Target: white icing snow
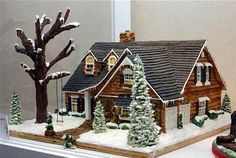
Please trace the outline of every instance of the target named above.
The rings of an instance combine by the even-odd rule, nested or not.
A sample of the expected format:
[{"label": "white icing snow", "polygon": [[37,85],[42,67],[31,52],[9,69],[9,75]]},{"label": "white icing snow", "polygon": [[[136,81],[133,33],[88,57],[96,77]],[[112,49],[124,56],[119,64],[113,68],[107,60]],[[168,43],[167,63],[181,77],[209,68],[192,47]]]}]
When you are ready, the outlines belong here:
[{"label": "white icing snow", "polygon": [[72,115],[82,115],[86,113],[84,112],[80,113],[75,111],[76,112],[71,112],[71,111],[67,114]]},{"label": "white icing snow", "polygon": [[70,22],[72,23],[68,23],[68,24],[64,26],[72,25],[76,27],[80,26],[80,23],[78,22]]},{"label": "white icing snow", "polygon": [[[9,129],[13,131],[23,132],[28,133],[42,135],[44,135],[45,129],[46,131],[45,125],[46,127],[47,123],[35,124],[35,119],[30,120],[24,121],[23,120],[23,124],[17,125],[9,125]],[[84,123],[85,122],[85,118],[80,118],[82,117],[77,118],[72,116],[63,116],[63,123],[59,122],[57,124],[56,120],[57,116],[56,114],[52,114],[53,118],[53,124],[52,122],[55,132],[65,131],[63,130],[72,129],[78,127]],[[61,117],[60,114],[58,117],[60,121]]]},{"label": "white icing snow", "polygon": [[219,114],[226,113],[222,110],[218,110],[218,111],[213,110],[209,110],[209,113],[215,113]]},{"label": "white icing snow", "polygon": [[206,120],[203,127],[201,128],[191,123],[183,126],[183,129],[176,129],[170,130],[165,134],[162,133],[159,137],[159,142],[158,144],[151,147],[139,148],[132,148],[131,146],[127,145],[127,140],[128,130],[114,129],[107,129],[107,133],[101,133],[97,134],[92,131],[92,130],[86,133],[81,134],[79,139],[78,137],[77,141],[79,142],[83,142],[100,145],[111,147],[114,147],[123,149],[136,151],[140,151],[148,153],[161,148],[180,142],[181,142],[187,139],[192,138],[205,133],[221,127],[230,124],[230,114],[226,113],[224,114],[219,116],[216,120],[212,120],[210,119]]},{"label": "white icing snow", "polygon": [[204,120],[209,117],[206,115],[202,115],[200,116],[195,116],[195,120],[198,122],[202,120]]},{"label": "white icing snow", "polygon": [[39,15],[35,15],[36,22],[39,18]]},{"label": "white icing snow", "polygon": [[42,34],[41,37],[42,41],[44,37],[44,34]]},{"label": "white icing snow", "polygon": [[40,19],[40,26],[43,22],[43,21],[46,17],[46,15],[44,13]]},{"label": "white icing snow", "polygon": [[16,28],[16,31],[20,30],[18,31],[24,31],[20,28]]},{"label": "white icing snow", "polygon": [[59,112],[64,113],[62,112],[67,112],[67,109],[65,108],[61,108],[60,107]]},{"label": "white icing snow", "polygon": [[49,62],[44,63],[46,64],[46,67],[49,67]]},{"label": "white icing snow", "polygon": [[52,78],[53,79],[60,76],[64,74],[70,74],[70,72],[66,71],[63,71],[59,72],[51,73],[50,75]]},{"label": "white icing snow", "polygon": [[33,40],[29,38],[26,39],[31,42],[33,49],[35,49],[35,44]]},{"label": "white icing snow", "polygon": [[73,37],[72,39],[71,37],[70,40],[73,44],[74,40]]},{"label": "white icing snow", "polygon": [[22,62],[20,62],[20,65],[23,67],[24,71],[28,72],[32,70],[34,70],[34,68],[30,68],[29,66]]},{"label": "white icing snow", "polygon": [[60,19],[61,24],[62,23],[64,23],[64,18],[62,16]]},{"label": "white icing snow", "polygon": [[37,51],[35,52],[39,53],[43,50],[41,48],[37,48]]},{"label": "white icing snow", "polygon": [[39,80],[39,84],[40,82],[41,86],[44,80]]}]

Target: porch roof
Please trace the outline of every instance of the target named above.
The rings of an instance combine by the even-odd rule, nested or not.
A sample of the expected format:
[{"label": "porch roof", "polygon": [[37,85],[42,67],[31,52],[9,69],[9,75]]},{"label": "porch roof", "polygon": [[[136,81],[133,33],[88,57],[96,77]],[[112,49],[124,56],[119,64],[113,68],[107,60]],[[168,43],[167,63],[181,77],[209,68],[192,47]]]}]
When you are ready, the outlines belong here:
[{"label": "porch roof", "polygon": [[117,106],[126,107],[130,106],[132,99],[129,95],[120,94],[116,100],[116,104]]}]

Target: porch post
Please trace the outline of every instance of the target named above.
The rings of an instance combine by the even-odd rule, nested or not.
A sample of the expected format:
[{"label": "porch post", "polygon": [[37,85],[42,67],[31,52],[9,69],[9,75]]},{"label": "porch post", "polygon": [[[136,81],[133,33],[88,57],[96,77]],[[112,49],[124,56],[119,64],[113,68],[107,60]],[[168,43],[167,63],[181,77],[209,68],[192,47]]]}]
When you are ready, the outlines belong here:
[{"label": "porch post", "polygon": [[91,118],[91,97],[89,92],[87,91],[86,90],[84,94],[85,106],[85,116],[86,120],[90,120]]}]

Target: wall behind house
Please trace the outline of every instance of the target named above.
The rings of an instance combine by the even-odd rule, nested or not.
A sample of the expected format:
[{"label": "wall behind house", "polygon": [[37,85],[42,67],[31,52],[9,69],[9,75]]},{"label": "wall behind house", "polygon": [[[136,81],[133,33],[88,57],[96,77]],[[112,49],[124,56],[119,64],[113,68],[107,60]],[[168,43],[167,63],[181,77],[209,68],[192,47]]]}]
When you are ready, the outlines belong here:
[{"label": "wall behind house", "polygon": [[136,33],[136,40],[182,40],[207,39],[207,45],[212,55],[215,59],[216,64],[227,85],[229,95],[231,96],[232,105],[234,110],[236,110],[236,39],[236,2],[226,1],[228,2],[214,2],[212,1],[196,2],[191,1],[187,2],[175,2],[141,1],[131,1],[131,25],[132,31]]},{"label": "wall behind house", "polygon": [[[60,9],[65,13],[67,7],[72,8],[68,22],[78,21],[82,25],[78,28],[71,31],[67,31],[61,34],[47,44],[47,61],[51,60],[56,56],[58,52],[64,48],[70,38],[74,38],[74,43],[76,46],[76,51],[67,58],[55,65],[51,72],[65,70],[73,73],[79,63],[81,58],[95,41],[111,41],[112,36],[111,33],[111,1],[54,1],[50,0],[46,1],[43,0],[31,1],[16,0],[18,1],[1,1],[0,17],[1,21],[0,30],[0,45],[0,55],[1,53],[0,64],[1,75],[0,82],[0,113],[9,113],[9,110],[11,98],[11,94],[13,91],[17,92],[20,96],[24,119],[34,118],[35,114],[35,93],[34,84],[28,75],[19,67],[19,62],[22,61],[31,66],[33,65],[29,58],[21,54],[17,54],[14,49],[14,44],[16,43],[22,44],[17,36],[16,38],[15,28],[22,28],[28,37],[33,38],[35,37],[34,28],[35,15],[40,15],[45,14],[51,18],[54,21]],[[55,80],[49,84],[48,90],[49,104],[49,111],[53,111],[56,107]],[[64,82],[69,78],[65,77]],[[45,31],[49,29],[47,26]]]}]

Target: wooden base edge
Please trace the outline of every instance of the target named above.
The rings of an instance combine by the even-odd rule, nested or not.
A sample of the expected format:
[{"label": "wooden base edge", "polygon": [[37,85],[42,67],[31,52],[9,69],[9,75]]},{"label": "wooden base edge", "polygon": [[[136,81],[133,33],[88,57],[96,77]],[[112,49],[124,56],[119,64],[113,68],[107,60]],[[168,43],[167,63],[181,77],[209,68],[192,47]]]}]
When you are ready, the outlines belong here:
[{"label": "wooden base edge", "polygon": [[[221,133],[226,130],[230,129],[230,125],[225,125],[224,127],[218,128],[206,133],[194,137],[174,144],[154,151],[149,153],[147,153],[136,151],[132,151],[124,149],[109,147],[101,145],[94,144],[81,142],[77,142],[76,145],[79,148],[90,150],[112,154],[124,156],[139,158],[151,158],[159,156],[189,145],[197,142],[217,134]],[[16,137],[33,140],[43,142],[61,145],[63,145],[63,140],[55,136],[56,137],[48,137],[41,135],[32,134],[20,132],[12,131],[10,131],[10,136]]]}]

